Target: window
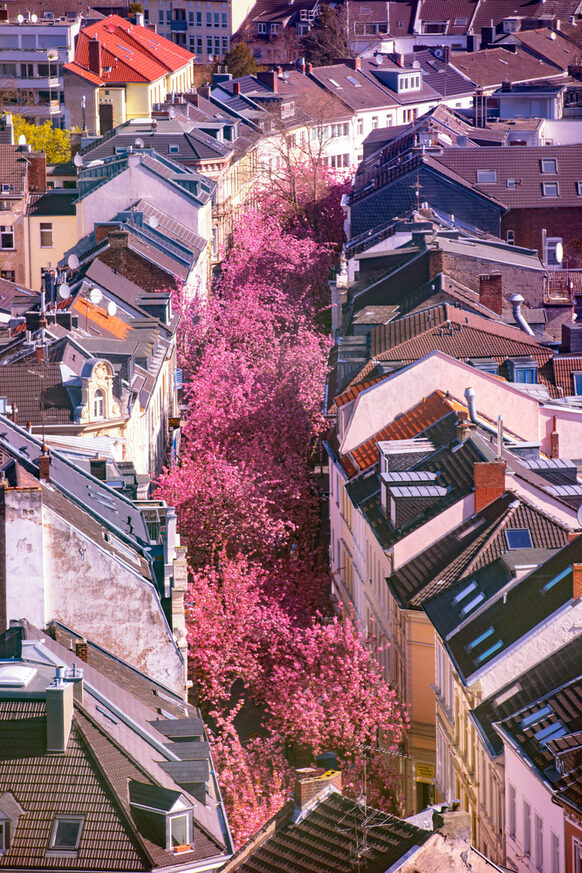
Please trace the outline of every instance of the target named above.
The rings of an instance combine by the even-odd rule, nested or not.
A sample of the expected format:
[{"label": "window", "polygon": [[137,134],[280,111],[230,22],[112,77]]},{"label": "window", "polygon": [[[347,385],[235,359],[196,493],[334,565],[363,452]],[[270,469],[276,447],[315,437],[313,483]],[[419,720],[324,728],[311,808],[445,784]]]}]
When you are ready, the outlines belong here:
[{"label": "window", "polygon": [[14,249],[14,229],[12,225],[6,226],[0,226],[0,249]]},{"label": "window", "polygon": [[529,529],[506,529],[505,534],[508,548],[513,549],[532,548],[532,542]]},{"label": "window", "polygon": [[201,36],[197,36],[196,39],[196,50],[198,54],[202,54],[203,50],[203,41]]},{"label": "window", "polygon": [[228,51],[228,37],[222,37],[222,51],[225,55]]},{"label": "window", "polygon": [[170,144],[169,147],[169,153],[172,154],[178,154],[179,152],[179,145],[175,144]]},{"label": "window", "polygon": [[515,839],[516,827],[516,788],[510,784],[509,786],[508,805],[508,820],[509,834],[511,838]]},{"label": "window", "polygon": [[172,16],[171,11],[171,9],[167,9],[166,12],[166,24],[170,25],[171,23]]},{"label": "window", "polygon": [[537,384],[537,361],[527,358],[520,358],[518,359],[508,359],[508,365],[510,381],[523,384]]},{"label": "window", "polygon": [[188,821],[188,815],[180,815],[178,816],[173,816],[170,820],[170,829],[171,843],[172,847],[187,845],[189,844]]},{"label": "window", "polygon": [[372,129],[377,129],[378,127],[378,118],[379,117],[375,116],[373,117],[372,118]]},{"label": "window", "polygon": [[228,18],[227,13],[222,13],[221,24],[222,24],[222,28],[227,28],[228,26]]},{"label": "window", "polygon": [[576,184],[576,191],[578,196],[582,196],[582,181],[577,181]]},{"label": "window", "polygon": [[195,37],[193,36],[189,36],[189,51],[193,53],[195,52]]},{"label": "window", "polygon": [[8,821],[0,821],[0,856],[4,854],[7,850],[8,846]]},{"label": "window", "polygon": [[573,393],[578,396],[582,394],[582,372],[572,373],[573,387]]},{"label": "window", "polygon": [[270,33],[275,35],[279,33],[280,27],[279,23],[271,23],[270,28]]},{"label": "window", "polygon": [[393,118],[392,114],[387,114],[386,119],[386,126],[389,127],[393,125]]},{"label": "window", "polygon": [[52,248],[53,244],[53,227],[51,222],[40,222],[40,244],[41,248]]},{"label": "window", "polygon": [[196,12],[196,26],[201,28],[202,24],[202,13],[199,9]]},{"label": "window", "polygon": [[455,18],[454,21],[454,26],[466,26],[468,22],[468,20],[465,16],[464,18]]},{"label": "window", "polygon": [[206,15],[206,26],[208,27],[212,27],[212,14],[211,12],[207,12]]},{"label": "window", "polygon": [[478,183],[485,183],[487,184],[496,183],[497,179],[496,174],[496,170],[477,170],[476,173]]},{"label": "window", "polygon": [[220,25],[220,13],[218,12],[214,12],[214,26],[218,28]]},{"label": "window", "polygon": [[164,23],[164,11],[161,9],[159,9],[158,19],[158,23],[161,25],[165,24]]},{"label": "window", "polygon": [[543,872],[543,820],[536,813],[535,818],[535,861],[537,870]]},{"label": "window", "polygon": [[76,852],[79,846],[83,823],[83,819],[79,817],[58,816],[54,821],[49,845],[49,849],[67,852]]},{"label": "window", "polygon": [[104,395],[101,389],[99,389],[94,393],[93,402],[93,417],[96,419],[100,419],[104,417]]},{"label": "window", "polygon": [[193,10],[189,10],[188,15],[188,22],[189,26],[194,26],[194,12]]},{"label": "window", "polygon": [[207,54],[210,55],[212,54],[212,37],[208,35],[207,40]]},{"label": "window", "polygon": [[525,799],[523,802],[523,848],[524,854],[528,856],[531,855],[531,806]]},{"label": "window", "polygon": [[221,54],[220,53],[220,37],[215,37],[214,40],[214,53],[217,55]]},{"label": "window", "polygon": [[359,136],[363,135],[364,131],[364,124],[363,119],[358,119],[357,122],[357,132]]},{"label": "window", "polygon": [[506,240],[507,244],[511,245],[515,245],[515,234],[514,230],[509,230],[509,228],[506,232]]},{"label": "window", "polygon": [[559,197],[559,189],[558,182],[543,182],[542,185],[542,190],[543,196],[548,197]]},{"label": "window", "polygon": [[469,359],[468,363],[472,366],[481,371],[493,375],[499,375],[499,364],[494,359],[484,358],[478,359]]},{"label": "window", "polygon": [[540,164],[541,172],[545,174],[557,173],[557,159],[541,159]]},{"label": "window", "polygon": [[517,182],[515,178],[507,178],[506,181],[506,187],[508,188],[512,188],[512,189],[517,187]]},{"label": "window", "polygon": [[13,270],[0,269],[0,278],[10,281],[15,282],[15,271]]},{"label": "window", "polygon": [[557,835],[552,832],[551,837],[551,873],[560,873],[560,848],[559,839]]}]

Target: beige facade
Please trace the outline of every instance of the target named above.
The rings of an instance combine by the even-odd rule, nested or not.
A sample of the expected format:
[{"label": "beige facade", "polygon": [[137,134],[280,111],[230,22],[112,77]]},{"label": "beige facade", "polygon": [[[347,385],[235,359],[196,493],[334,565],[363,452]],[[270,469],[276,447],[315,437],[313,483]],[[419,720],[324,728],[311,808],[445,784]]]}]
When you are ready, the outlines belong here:
[{"label": "beige facade", "polygon": [[44,214],[29,214],[25,217],[23,229],[23,247],[25,272],[23,282],[29,287],[35,290],[42,290],[42,274],[45,269],[54,269],[62,258],[65,251],[74,246],[78,239],[76,229],[76,217],[74,213],[70,215]]}]

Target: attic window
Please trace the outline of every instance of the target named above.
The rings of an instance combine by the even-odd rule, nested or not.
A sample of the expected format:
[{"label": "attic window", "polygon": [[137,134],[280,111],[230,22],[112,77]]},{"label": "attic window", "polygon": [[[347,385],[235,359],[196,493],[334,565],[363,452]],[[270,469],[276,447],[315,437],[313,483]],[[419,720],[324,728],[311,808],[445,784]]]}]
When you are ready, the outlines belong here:
[{"label": "attic window", "polygon": [[509,529],[505,531],[506,542],[509,549],[527,549],[532,548],[532,542],[529,529]]},{"label": "attic window", "polygon": [[573,387],[573,391],[574,395],[578,396],[582,395],[582,372],[572,373]]},{"label": "attic window", "polygon": [[540,159],[541,173],[557,173],[557,159]]},{"label": "attic window", "polygon": [[476,173],[478,183],[496,183],[497,179],[496,170],[477,170]]},{"label": "attic window", "polygon": [[189,834],[189,816],[186,814],[175,816],[170,817],[170,830],[171,844],[172,848],[189,845],[190,841]]},{"label": "attic window", "polygon": [[499,375],[499,364],[494,359],[482,358],[480,359],[470,359],[469,362],[475,368],[482,372],[488,373],[492,375]]},{"label": "attic window", "polygon": [[49,846],[52,854],[57,853],[62,856],[69,857],[69,853],[76,853],[79,846],[84,819],[82,817],[64,816],[59,816],[54,819]]},{"label": "attic window", "polygon": [[461,17],[459,18],[455,18],[454,21],[454,26],[466,26],[469,20],[465,17]]},{"label": "attic window", "polygon": [[515,178],[507,178],[506,181],[506,187],[508,188],[512,188],[512,189],[517,187],[517,182]]},{"label": "attic window", "polygon": [[7,852],[8,846],[8,822],[4,821],[0,821],[0,857]]},{"label": "attic window", "polygon": [[179,153],[179,145],[175,144],[170,144],[169,147],[169,153],[171,154],[175,154]]},{"label": "attic window", "polygon": [[341,89],[341,86],[337,81],[330,77],[329,80],[330,83],[334,85],[337,89]]},{"label": "attic window", "polygon": [[558,182],[543,182],[542,185],[542,190],[543,196],[552,197],[559,197],[559,189]]}]

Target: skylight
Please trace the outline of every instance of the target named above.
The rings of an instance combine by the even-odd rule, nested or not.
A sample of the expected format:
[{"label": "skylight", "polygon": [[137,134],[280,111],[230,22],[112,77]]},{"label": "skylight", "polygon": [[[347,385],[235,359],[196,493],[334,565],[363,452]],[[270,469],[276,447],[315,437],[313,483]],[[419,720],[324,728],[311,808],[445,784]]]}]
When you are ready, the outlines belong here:
[{"label": "skylight", "polygon": [[530,531],[527,529],[509,529],[505,531],[506,542],[509,549],[520,549],[524,548],[527,549],[532,548],[532,543]]},{"label": "skylight", "polygon": [[556,576],[551,579],[542,586],[540,590],[542,594],[546,594],[550,590],[570,573],[573,567],[569,566]]},{"label": "skylight", "polygon": [[546,705],[546,706],[527,716],[521,721],[520,726],[522,730],[542,720],[553,713],[551,705]]},{"label": "skylight", "polygon": [[466,616],[481,603],[485,600],[485,593],[481,592],[470,601],[462,608],[460,612],[461,616]]},{"label": "skylight", "polygon": [[331,82],[336,88],[341,89],[341,85],[335,80],[333,78],[329,78],[329,82]]},{"label": "skylight", "polygon": [[462,600],[477,588],[477,582],[473,581],[460,592],[453,598],[453,602],[458,603]]},{"label": "skylight", "polygon": [[503,645],[502,641],[499,640],[491,646],[487,650],[476,657],[476,661],[480,664],[500,649]]},{"label": "skylight", "polygon": [[361,83],[354,77],[350,76],[347,76],[347,81],[348,81],[356,87],[361,87]]},{"label": "skylight", "polygon": [[474,640],[466,646],[467,650],[470,651],[479,645],[490,637],[494,634],[494,627],[490,627],[481,634]]},{"label": "skylight", "polygon": [[496,183],[497,179],[496,170],[481,170],[476,170],[477,182],[482,183]]}]

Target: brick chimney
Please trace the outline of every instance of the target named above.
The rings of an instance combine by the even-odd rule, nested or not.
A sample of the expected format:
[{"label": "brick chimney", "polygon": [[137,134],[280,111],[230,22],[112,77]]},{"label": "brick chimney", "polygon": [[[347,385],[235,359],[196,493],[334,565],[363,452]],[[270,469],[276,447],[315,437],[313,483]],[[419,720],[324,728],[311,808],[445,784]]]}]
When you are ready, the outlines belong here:
[{"label": "brick chimney", "polygon": [[74,693],[73,684],[65,682],[65,668],[61,666],[56,668],[56,674],[52,684],[46,690],[46,736],[48,752],[65,752],[66,750],[72,722]]},{"label": "brick chimney", "polygon": [[111,249],[119,250],[127,248],[128,242],[128,231],[117,228],[113,229],[109,228],[107,235],[109,240],[109,244]]},{"label": "brick chimney", "polygon": [[89,70],[101,78],[102,76],[102,51],[100,42],[97,38],[89,39],[88,46],[88,56]]},{"label": "brick chimney", "polygon": [[294,797],[296,807],[301,810],[326,788],[330,785],[333,785],[340,790],[342,786],[342,776],[340,771],[331,770],[319,775],[297,779],[295,784]]},{"label": "brick chimney", "polygon": [[505,493],[505,477],[506,463],[502,459],[489,462],[475,463],[474,468],[475,502],[474,511],[478,512],[485,507],[500,497]]},{"label": "brick chimney", "polygon": [[28,154],[28,187],[29,193],[45,193],[47,189],[46,160],[46,154],[42,151]]},{"label": "brick chimney", "polygon": [[333,64],[344,64],[352,69],[357,70],[361,70],[361,58],[357,57],[356,58],[346,57],[333,58]]},{"label": "brick chimney", "polygon": [[460,413],[456,427],[457,439],[462,443],[464,442],[475,432],[476,426],[464,413]]},{"label": "brick chimney", "polygon": [[428,280],[432,279],[436,275],[444,272],[444,253],[442,249],[429,250],[428,273]]},{"label": "brick chimney", "polygon": [[481,304],[487,307],[497,314],[501,316],[503,307],[502,288],[502,273],[493,273],[491,274],[483,274],[479,276],[479,299]]},{"label": "brick chimney", "polygon": [[313,70],[313,64],[308,62],[305,67],[305,73],[307,74],[311,74]]},{"label": "brick chimney", "polygon": [[233,82],[232,91],[233,95],[235,96],[239,96],[241,92],[240,83],[238,82]]},{"label": "brick chimney", "polygon": [[553,428],[550,434],[550,457],[554,459],[560,457],[559,448],[559,434],[557,430],[557,417],[553,415]]},{"label": "brick chimney", "polygon": [[267,71],[261,71],[256,74],[256,78],[264,85],[276,93],[278,90],[278,78],[276,72],[272,70]]},{"label": "brick chimney", "polygon": [[39,471],[39,479],[46,482],[50,482],[50,457],[47,446],[43,442],[42,448],[42,452],[38,459]]},{"label": "brick chimney", "polygon": [[573,598],[576,599],[582,597],[582,564],[574,563],[572,567],[573,581]]},{"label": "brick chimney", "polygon": [[87,663],[88,661],[88,645],[86,639],[83,639],[75,641],[75,655],[81,660]]}]

